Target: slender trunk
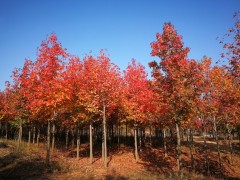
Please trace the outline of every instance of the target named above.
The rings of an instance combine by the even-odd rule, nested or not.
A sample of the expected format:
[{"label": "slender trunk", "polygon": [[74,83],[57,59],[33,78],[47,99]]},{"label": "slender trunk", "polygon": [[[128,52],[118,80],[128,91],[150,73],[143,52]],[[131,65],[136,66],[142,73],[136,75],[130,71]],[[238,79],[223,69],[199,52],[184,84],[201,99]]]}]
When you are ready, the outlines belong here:
[{"label": "slender trunk", "polygon": [[189,131],[190,139],[190,147],[191,161],[191,168],[193,172],[195,172],[194,161],[193,146],[193,137],[192,130],[190,127]]},{"label": "slender trunk", "polygon": [[48,123],[47,136],[47,145],[46,160],[46,164],[49,165],[50,165],[50,146],[51,142],[50,144],[51,129],[51,125],[49,120],[48,119]]},{"label": "slender trunk", "polygon": [[167,150],[166,137],[166,130],[164,127],[163,131],[163,135],[164,149],[164,158],[168,157],[167,156]]},{"label": "slender trunk", "polygon": [[114,126],[112,122],[111,127],[111,144],[114,138]]},{"label": "slender trunk", "polygon": [[127,145],[128,136],[128,132],[127,121],[126,119],[126,123],[125,126],[126,124],[126,129],[125,142]]},{"label": "slender trunk", "polygon": [[150,125],[149,129],[150,133],[150,145],[152,148],[152,129]]},{"label": "slender trunk", "polygon": [[20,119],[19,126],[18,140],[17,147],[17,151],[19,152],[20,151],[20,147],[22,138],[22,119]]},{"label": "slender trunk", "polygon": [[90,140],[90,164],[94,163],[93,162],[93,147],[92,134],[92,122],[90,122],[89,130]]},{"label": "slender trunk", "polygon": [[77,160],[79,160],[80,144],[80,135],[79,124],[79,120],[77,123]]},{"label": "slender trunk", "polygon": [[231,127],[230,128],[228,123],[227,122],[228,136],[228,140],[230,155],[230,164],[233,165],[233,157],[232,159],[233,151],[232,144],[231,141],[232,139],[231,130],[232,132]]},{"label": "slender trunk", "polygon": [[217,145],[218,156],[220,168],[220,170],[222,166],[221,159],[220,148],[219,144],[218,133],[216,123],[216,119],[214,115],[213,120],[214,125],[215,137]]},{"label": "slender trunk", "polygon": [[159,136],[158,128],[155,128],[155,137],[158,138]]},{"label": "slender trunk", "polygon": [[118,127],[118,133],[117,131],[118,137],[118,151],[120,147],[120,120],[118,123],[117,129]]},{"label": "slender trunk", "polygon": [[8,138],[8,125],[6,121],[5,126],[5,131],[6,129],[5,136],[6,141]]},{"label": "slender trunk", "polygon": [[180,134],[181,136],[181,140],[184,141],[184,130],[182,130]]},{"label": "slender trunk", "polygon": [[39,142],[40,134],[40,129],[38,127],[37,134],[37,146],[39,146]]},{"label": "slender trunk", "polygon": [[104,104],[103,111],[103,118],[104,132],[104,157],[105,155],[104,160],[104,166],[107,167],[107,136],[106,121],[105,106]]},{"label": "slender trunk", "polygon": [[177,161],[178,167],[178,172],[180,179],[182,179],[181,164],[181,141],[179,125],[180,124],[176,123],[176,127],[177,137],[177,159],[178,157]]},{"label": "slender trunk", "polygon": [[34,125],[33,130],[33,142],[32,140],[33,144],[35,144],[35,139],[36,129]]},{"label": "slender trunk", "polygon": [[31,126],[29,127],[28,136],[28,146],[30,146],[31,138]]},{"label": "slender trunk", "polygon": [[186,136],[187,142],[190,142],[190,130],[189,128],[186,132]]},{"label": "slender trunk", "polygon": [[51,150],[54,151],[55,143],[55,123],[53,120],[52,127],[52,145]]},{"label": "slender trunk", "polygon": [[74,130],[72,128],[71,132],[72,136],[72,142],[71,143],[73,148],[74,146],[75,137],[74,134]]},{"label": "slender trunk", "polygon": [[142,148],[143,138],[142,128],[138,129],[140,130],[140,135],[139,142],[139,146],[140,152],[142,152]]},{"label": "slender trunk", "polygon": [[240,146],[240,128],[238,131],[238,143]]},{"label": "slender trunk", "polygon": [[146,139],[145,132],[145,128],[143,128],[142,131],[142,147],[145,147],[145,139],[146,141],[145,137]]},{"label": "slender trunk", "polygon": [[69,130],[67,128],[66,133],[66,148],[68,148],[68,144],[69,136]]},{"label": "slender trunk", "polygon": [[203,129],[205,130],[203,130],[204,144],[205,159],[205,172],[207,176],[209,175],[210,171],[209,166],[208,151],[206,140],[206,130],[204,125]]},{"label": "slender trunk", "polygon": [[[172,129],[170,129],[170,134],[172,140],[174,137]],[[180,139],[180,135],[179,133],[179,137]]]},{"label": "slender trunk", "polygon": [[137,163],[139,160],[138,148],[137,139],[137,127],[135,127],[134,130],[134,140],[135,144],[134,142],[135,146],[135,159]]},{"label": "slender trunk", "polygon": [[105,158],[105,152],[104,139],[104,123],[102,123],[102,127],[101,131],[102,137],[102,162],[104,166],[104,164],[105,160],[104,162]]}]

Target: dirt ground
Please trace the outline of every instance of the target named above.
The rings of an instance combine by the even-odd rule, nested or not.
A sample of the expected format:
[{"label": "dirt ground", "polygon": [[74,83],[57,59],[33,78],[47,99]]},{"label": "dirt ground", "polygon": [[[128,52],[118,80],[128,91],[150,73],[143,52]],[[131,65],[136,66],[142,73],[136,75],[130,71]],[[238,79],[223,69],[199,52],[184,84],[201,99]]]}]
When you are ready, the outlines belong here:
[{"label": "dirt ground", "polygon": [[[153,144],[151,148],[148,144],[140,150],[140,160],[137,164],[134,158],[133,147],[121,144],[120,148],[114,147],[108,149],[108,168],[105,169],[101,158],[101,149],[94,148],[94,159],[93,164],[89,164],[89,149],[88,144],[81,144],[80,159],[76,160],[76,149],[72,148],[65,149],[63,148],[60,149],[56,148],[51,155],[51,164],[49,167],[45,165],[45,147],[42,143],[38,148],[36,144],[27,145],[24,141],[20,153],[16,152],[16,141],[10,141],[0,140],[0,179],[115,179],[178,179],[177,172],[176,154],[174,144],[168,143],[168,156],[164,159],[164,152],[162,146],[157,146]],[[220,146],[221,149],[222,167],[219,166],[216,148],[216,144],[212,141],[208,139],[209,155],[209,169],[210,173],[207,175],[205,171],[205,152],[203,149],[203,140],[199,137],[195,137],[194,150],[194,158],[195,172],[192,171],[191,165],[190,152],[188,146],[188,142],[182,142],[182,160],[184,179],[240,179],[240,161],[239,146],[237,146],[237,141],[233,143],[234,147],[233,161],[233,165],[230,164],[230,154],[228,153],[227,142],[222,140]]]}]

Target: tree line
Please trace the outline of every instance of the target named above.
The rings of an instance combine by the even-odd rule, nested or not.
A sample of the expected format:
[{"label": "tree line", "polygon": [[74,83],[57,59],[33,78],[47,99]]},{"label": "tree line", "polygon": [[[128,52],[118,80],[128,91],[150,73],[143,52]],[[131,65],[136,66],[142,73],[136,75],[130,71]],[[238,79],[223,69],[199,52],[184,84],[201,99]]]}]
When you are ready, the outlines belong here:
[{"label": "tree line", "polygon": [[[51,142],[54,150],[56,133],[59,137],[61,131],[66,139],[66,145],[68,147],[69,135],[77,140],[77,158],[79,158],[80,137],[86,132],[90,146],[90,163],[93,163],[93,136],[98,137],[102,143],[102,157],[104,161],[104,166],[107,167],[107,144],[110,134],[122,135],[120,128],[125,125],[126,135],[129,127],[134,129],[134,136],[135,160],[139,161],[139,148],[138,133],[142,136],[148,128],[150,140],[154,130],[162,129],[164,144],[165,156],[167,156],[166,135],[170,130],[176,132],[178,174],[181,174],[181,132],[186,132],[189,136],[192,168],[194,169],[193,134],[197,129],[203,133],[205,150],[207,151],[206,137],[208,131],[214,132],[214,136],[218,147],[219,166],[221,167],[221,157],[219,147],[219,133],[228,132],[229,150],[233,154],[231,141],[233,133],[239,125],[240,83],[240,27],[239,14],[235,15],[236,22],[225,37],[220,43],[223,44],[223,50],[222,59],[227,61],[228,65],[218,66],[212,64],[211,58],[204,56],[200,61],[188,58],[190,47],[185,47],[182,38],[171,23],[164,23],[162,33],[157,33],[155,41],[151,43],[151,55],[159,59],[148,63],[153,77],[149,80],[144,66],[133,59],[123,72],[118,68],[102,50],[97,57],[86,55],[81,60],[78,56],[68,53],[58,40],[56,34],[52,34],[45,40],[41,44],[37,51],[36,60],[26,59],[23,68],[15,68],[12,75],[12,82],[6,82],[6,88],[0,92],[0,114],[1,136],[5,130],[6,138],[12,127],[16,130],[18,142],[18,150],[20,151],[23,129],[28,131],[28,138],[38,142],[41,134],[46,135],[47,148],[46,155],[46,164],[50,163]],[[209,167],[207,167],[208,153],[206,155],[206,172]]]}]

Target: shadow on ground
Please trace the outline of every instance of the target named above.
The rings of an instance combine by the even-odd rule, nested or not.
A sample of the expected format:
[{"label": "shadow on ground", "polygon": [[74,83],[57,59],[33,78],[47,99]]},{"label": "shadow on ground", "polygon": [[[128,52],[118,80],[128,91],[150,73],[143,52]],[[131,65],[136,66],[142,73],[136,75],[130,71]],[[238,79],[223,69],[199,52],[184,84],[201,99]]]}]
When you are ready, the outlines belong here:
[{"label": "shadow on ground", "polygon": [[26,159],[21,159],[21,155],[13,154],[15,153],[11,153],[1,158],[0,159],[0,179],[50,179],[46,176],[50,173],[60,170],[60,167],[57,162],[52,162],[51,166],[50,167],[46,166],[45,162],[40,158]]}]

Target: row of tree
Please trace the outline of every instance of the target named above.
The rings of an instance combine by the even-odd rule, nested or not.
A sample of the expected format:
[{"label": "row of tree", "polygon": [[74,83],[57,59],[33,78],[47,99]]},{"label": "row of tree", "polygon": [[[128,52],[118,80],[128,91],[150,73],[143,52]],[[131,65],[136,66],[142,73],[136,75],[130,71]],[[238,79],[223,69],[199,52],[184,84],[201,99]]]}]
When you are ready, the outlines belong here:
[{"label": "row of tree", "polygon": [[[38,130],[42,124],[47,126],[47,144],[46,163],[49,165],[51,125],[52,124],[52,142],[54,147],[55,125],[65,127],[66,133],[77,126],[77,136],[78,156],[79,158],[80,132],[81,127],[89,127],[90,153],[90,162],[93,163],[93,123],[102,124],[102,150],[105,167],[107,165],[107,123],[110,121],[117,126],[127,122],[129,126],[134,127],[135,153],[136,162],[138,159],[137,128],[142,127],[157,127],[162,129],[165,137],[166,129],[175,127],[177,138],[178,169],[181,174],[181,152],[180,129],[189,130],[191,143],[193,141],[192,132],[200,122],[204,132],[210,128],[215,132],[216,141],[218,145],[218,131],[220,126],[228,131],[230,140],[232,131],[239,123],[240,88],[239,83],[240,73],[240,47],[240,24],[238,16],[234,27],[230,29],[227,37],[233,36],[233,41],[229,42],[223,41],[225,51],[222,56],[229,61],[229,66],[211,66],[211,58],[205,57],[200,61],[188,58],[189,48],[184,46],[182,39],[171,23],[164,23],[162,34],[157,33],[155,41],[151,43],[152,50],[151,55],[159,58],[159,63],[155,61],[148,63],[152,70],[152,79],[148,80],[145,67],[133,60],[123,72],[101,51],[98,57],[87,55],[82,59],[68,53],[58,40],[54,33],[43,41],[37,52],[37,57],[35,61],[27,59],[22,69],[17,68],[13,71],[12,82],[6,82],[6,89],[0,93],[0,112],[1,122],[14,124],[19,128],[18,147],[20,147],[23,126],[33,126]],[[192,168],[194,165],[194,158],[191,150]],[[218,147],[220,167],[221,165],[220,151]],[[232,153],[231,141],[230,146]]]}]

